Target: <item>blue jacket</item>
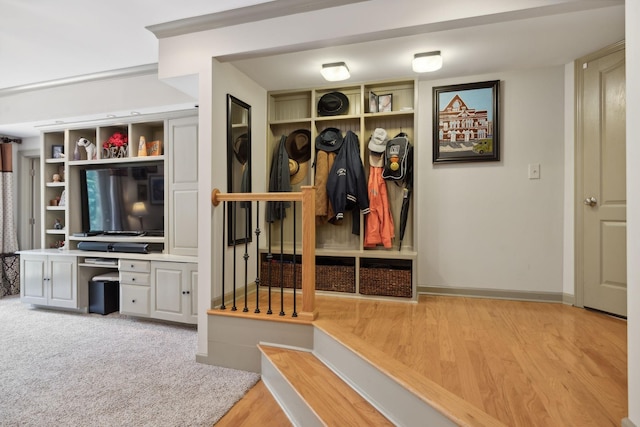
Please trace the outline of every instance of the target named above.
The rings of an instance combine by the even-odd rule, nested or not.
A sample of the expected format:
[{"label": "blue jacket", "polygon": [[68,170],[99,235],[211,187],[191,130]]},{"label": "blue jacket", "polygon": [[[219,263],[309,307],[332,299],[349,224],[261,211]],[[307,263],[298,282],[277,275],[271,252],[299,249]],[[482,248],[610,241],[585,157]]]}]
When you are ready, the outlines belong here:
[{"label": "blue jacket", "polygon": [[344,213],[349,210],[353,211],[352,234],[360,235],[360,218],[359,213],[369,214],[369,205],[367,183],[363,165],[360,157],[359,142],[357,135],[351,131],[347,131],[342,146],[337,155],[327,180],[327,194],[336,216],[330,222],[335,222],[344,218]]}]

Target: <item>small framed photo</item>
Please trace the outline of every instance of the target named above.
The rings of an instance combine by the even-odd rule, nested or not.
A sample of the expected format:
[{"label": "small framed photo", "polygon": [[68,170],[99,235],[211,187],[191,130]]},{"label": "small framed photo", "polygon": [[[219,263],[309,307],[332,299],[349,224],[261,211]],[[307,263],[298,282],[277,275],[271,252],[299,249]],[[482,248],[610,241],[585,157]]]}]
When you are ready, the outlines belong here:
[{"label": "small framed photo", "polygon": [[378,96],[378,112],[388,112],[392,111],[392,94],[383,94]]},{"label": "small framed photo", "polygon": [[378,98],[377,94],[370,90],[369,95],[369,111],[370,113],[374,113],[378,112]]},{"label": "small framed photo", "polygon": [[64,156],[64,146],[62,145],[52,145],[52,158],[56,159],[63,158]]}]

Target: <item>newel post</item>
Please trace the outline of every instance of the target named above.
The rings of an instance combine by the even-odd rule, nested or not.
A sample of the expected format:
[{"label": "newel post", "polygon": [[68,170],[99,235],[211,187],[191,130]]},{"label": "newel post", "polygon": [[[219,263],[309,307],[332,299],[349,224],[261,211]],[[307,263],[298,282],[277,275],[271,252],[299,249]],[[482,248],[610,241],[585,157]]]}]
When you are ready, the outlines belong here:
[{"label": "newel post", "polygon": [[298,317],[313,320],[317,317],[317,313],[315,305],[315,251],[316,239],[315,216],[315,187],[311,186],[301,186],[302,198],[302,299],[302,310],[299,312]]}]

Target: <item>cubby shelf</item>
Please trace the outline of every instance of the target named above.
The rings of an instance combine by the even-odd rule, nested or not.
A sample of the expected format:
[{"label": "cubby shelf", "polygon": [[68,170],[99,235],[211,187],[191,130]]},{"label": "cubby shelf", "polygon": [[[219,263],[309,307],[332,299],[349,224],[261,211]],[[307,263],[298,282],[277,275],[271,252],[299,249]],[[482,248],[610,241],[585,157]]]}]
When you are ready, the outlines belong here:
[{"label": "cubby shelf", "polygon": [[[415,147],[414,133],[417,107],[416,85],[415,80],[399,80],[290,91],[276,91],[268,93],[268,153],[273,153],[281,137],[302,128],[311,132],[311,163],[315,158],[315,137],[327,127],[336,127],[344,133],[351,131],[358,135],[360,155],[367,178],[369,174],[369,160],[368,141],[374,130],[379,127],[385,128],[390,139],[402,132],[406,133]],[[351,213],[346,213],[341,225],[321,224],[316,226],[316,257],[353,261],[354,268],[364,267],[369,268],[370,264],[400,263],[410,270],[410,298],[415,301],[416,293],[415,263],[418,255],[413,245],[415,241],[412,209],[410,213],[401,249],[398,240],[403,188],[388,182],[387,187],[390,206],[395,225],[395,238],[393,248],[387,249],[382,247],[364,248],[364,217],[360,215],[360,235],[352,235]],[[350,104],[342,115],[323,116],[318,114],[318,102],[322,96],[331,92],[341,92]],[[282,252],[288,256],[293,256],[293,215],[287,215],[281,225],[283,229]],[[370,103],[371,95],[391,95],[391,111],[379,112],[371,110],[378,105]],[[315,185],[315,168],[309,167],[309,173],[300,184],[294,185],[294,192],[302,185]],[[274,257],[279,256],[280,235],[278,231],[272,248],[279,247]],[[354,274],[356,294],[360,288],[360,274]],[[296,218],[296,234],[300,236],[301,218]],[[272,159],[268,157],[266,170],[269,174]],[[261,249],[262,256],[266,256],[266,249]],[[296,249],[296,255],[300,254],[301,249]],[[295,215],[300,216],[300,209]],[[403,297],[408,297],[404,291]]]}]

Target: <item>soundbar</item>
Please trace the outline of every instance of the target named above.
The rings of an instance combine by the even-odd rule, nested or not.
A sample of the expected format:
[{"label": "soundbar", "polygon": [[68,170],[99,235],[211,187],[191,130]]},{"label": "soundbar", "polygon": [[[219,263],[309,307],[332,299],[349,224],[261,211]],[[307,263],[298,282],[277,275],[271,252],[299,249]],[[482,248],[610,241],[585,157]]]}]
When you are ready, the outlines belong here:
[{"label": "soundbar", "polygon": [[80,250],[89,251],[112,252],[135,253],[140,253],[147,254],[151,250],[155,248],[148,243],[126,242],[118,242],[114,243],[106,242],[95,242],[83,241],[78,243],[77,248]]}]

